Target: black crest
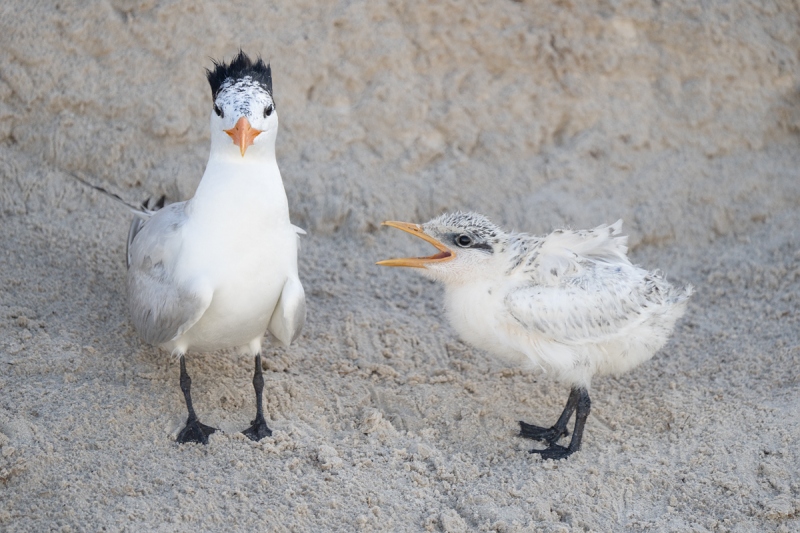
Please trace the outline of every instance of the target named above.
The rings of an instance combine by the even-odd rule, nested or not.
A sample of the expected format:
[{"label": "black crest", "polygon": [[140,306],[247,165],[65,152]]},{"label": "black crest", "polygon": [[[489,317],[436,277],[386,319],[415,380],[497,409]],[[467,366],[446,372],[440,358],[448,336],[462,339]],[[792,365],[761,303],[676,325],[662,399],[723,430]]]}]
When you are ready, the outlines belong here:
[{"label": "black crest", "polygon": [[223,83],[229,79],[240,79],[248,77],[261,85],[272,95],[272,88],[271,69],[269,64],[265,64],[259,56],[254,63],[240,48],[238,55],[228,64],[222,62],[218,62],[212,59],[215,67],[213,70],[206,69],[208,79],[212,92],[212,98],[216,99],[218,93]]}]

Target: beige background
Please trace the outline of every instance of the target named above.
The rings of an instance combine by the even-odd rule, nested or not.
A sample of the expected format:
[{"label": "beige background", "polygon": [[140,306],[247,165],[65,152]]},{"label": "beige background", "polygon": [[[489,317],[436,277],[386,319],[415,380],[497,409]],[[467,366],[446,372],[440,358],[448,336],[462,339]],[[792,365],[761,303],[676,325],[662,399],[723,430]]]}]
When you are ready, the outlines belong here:
[{"label": "beige background", "polygon": [[[321,6],[304,0],[267,2],[49,1],[0,4],[0,531],[362,530],[367,531],[793,531],[800,528],[800,400],[797,296],[800,285],[800,145],[800,7],[796,2],[356,1]],[[185,417],[176,362],[139,342],[126,316],[124,250],[128,216],[122,208],[71,180],[66,172],[78,172],[135,202],[165,192],[173,201],[191,197],[207,160],[210,92],[202,70],[240,47],[271,62],[280,121],[278,155],[295,223],[310,231],[301,251],[301,274],[308,298],[309,322],[296,345],[285,351],[268,347],[265,400],[274,437],[255,445],[236,433],[252,419],[251,360],[230,353],[188,357],[200,418],[225,430],[205,447],[172,442]],[[428,250],[408,236],[378,228],[385,218],[420,222],[458,208],[479,210],[511,229],[544,232],[558,226],[587,227],[624,218],[633,260],[698,288],[670,343],[655,358],[622,378],[597,379],[582,451],[565,462],[543,462],[525,452],[533,444],[516,437],[516,420],[551,424],[566,399],[567,389],[538,374],[507,367],[459,341],[441,314],[441,289],[410,271],[375,268],[378,259]]]}]

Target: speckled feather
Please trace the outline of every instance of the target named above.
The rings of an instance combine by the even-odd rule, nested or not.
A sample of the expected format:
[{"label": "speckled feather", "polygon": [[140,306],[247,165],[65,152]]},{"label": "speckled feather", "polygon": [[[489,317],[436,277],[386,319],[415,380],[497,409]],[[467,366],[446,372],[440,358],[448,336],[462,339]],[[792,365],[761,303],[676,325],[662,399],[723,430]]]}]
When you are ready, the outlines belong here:
[{"label": "speckled feather", "polygon": [[272,95],[272,85],[271,68],[269,64],[265,64],[259,56],[254,63],[244,52],[240,50],[237,56],[229,63],[213,61],[214,67],[212,70],[206,69],[207,76],[212,92],[212,99],[216,99],[217,95],[222,89],[226,82],[234,82],[247,79],[263,88],[268,94]]},{"label": "speckled feather", "polygon": [[622,221],[588,230],[557,229],[545,237],[520,233],[507,233],[483,216],[473,213],[456,213],[441,216],[423,225],[426,233],[436,237],[461,232],[471,235],[476,242],[489,244],[492,250],[457,250],[453,261],[429,265],[424,272],[445,283],[447,314],[452,324],[465,340],[494,354],[518,363],[531,364],[552,372],[561,380],[576,386],[588,387],[594,375],[624,372],[648,359],[664,345],[677,320],[683,313],[692,288],[676,289],[657,271],[651,272],[632,264],[627,257],[627,237],[620,235]]}]

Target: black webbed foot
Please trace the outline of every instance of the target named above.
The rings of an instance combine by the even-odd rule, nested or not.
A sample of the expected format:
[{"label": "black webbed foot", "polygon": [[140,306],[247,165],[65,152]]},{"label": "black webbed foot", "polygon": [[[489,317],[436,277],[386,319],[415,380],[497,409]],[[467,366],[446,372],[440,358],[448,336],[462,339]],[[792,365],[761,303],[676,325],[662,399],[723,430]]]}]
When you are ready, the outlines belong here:
[{"label": "black webbed foot", "polygon": [[218,429],[203,424],[195,418],[193,421],[190,417],[187,421],[186,425],[178,435],[176,441],[181,444],[190,442],[194,442],[202,444],[208,444],[208,436],[214,433]]},{"label": "black webbed foot", "polygon": [[541,450],[533,449],[528,452],[532,454],[540,454],[543,459],[550,459],[557,460],[564,459],[570,456],[575,450],[555,444],[551,444],[549,447]]},{"label": "black webbed foot", "polygon": [[261,440],[262,438],[272,436],[272,430],[268,427],[264,418],[257,415],[257,418],[251,422],[252,425],[247,429],[241,432],[251,440],[256,442]]},{"label": "black webbed foot", "polygon": [[[590,411],[591,403],[587,389],[573,387],[564,410],[556,423],[550,429],[525,423],[520,420],[520,436],[546,442],[548,447],[541,450],[533,449],[528,452],[539,454],[545,459],[564,459],[580,449],[585,423]],[[576,418],[572,438],[568,447],[561,446],[555,443],[563,436],[568,435],[567,424],[574,411]]]},{"label": "black webbed foot", "polygon": [[555,444],[561,437],[570,435],[567,429],[554,426],[547,428],[526,423],[522,421],[519,421],[520,427],[520,437],[546,442],[551,445]]}]

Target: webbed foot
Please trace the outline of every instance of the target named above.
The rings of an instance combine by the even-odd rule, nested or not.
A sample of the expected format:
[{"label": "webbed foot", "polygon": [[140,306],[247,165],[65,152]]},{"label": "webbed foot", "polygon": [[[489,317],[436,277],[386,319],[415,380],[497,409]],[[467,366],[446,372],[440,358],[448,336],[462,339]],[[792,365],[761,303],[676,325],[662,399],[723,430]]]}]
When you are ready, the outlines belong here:
[{"label": "webbed foot", "polygon": [[570,435],[567,429],[554,426],[547,428],[526,423],[522,421],[519,421],[520,427],[520,436],[522,437],[546,442],[551,445],[555,444],[561,437]]},{"label": "webbed foot", "polygon": [[569,457],[575,450],[555,444],[551,444],[549,447],[541,450],[534,449],[529,451],[529,453],[536,454],[540,454],[543,459],[547,459],[560,460]]},{"label": "webbed foot", "polygon": [[241,432],[251,440],[257,442],[264,438],[272,435],[272,430],[268,427],[264,418],[257,415],[256,419],[251,422],[252,425],[247,429]]},{"label": "webbed foot", "polygon": [[217,429],[203,424],[195,418],[193,421],[190,417],[187,421],[186,425],[178,435],[176,441],[181,444],[190,442],[194,442],[204,444],[208,444],[208,436],[217,431]]}]

